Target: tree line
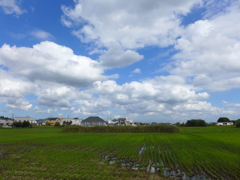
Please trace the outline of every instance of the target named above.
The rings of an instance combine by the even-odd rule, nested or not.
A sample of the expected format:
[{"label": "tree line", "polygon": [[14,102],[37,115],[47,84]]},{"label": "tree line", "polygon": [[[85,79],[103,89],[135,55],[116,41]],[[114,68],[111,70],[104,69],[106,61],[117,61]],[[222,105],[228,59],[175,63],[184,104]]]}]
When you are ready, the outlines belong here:
[{"label": "tree line", "polygon": [[16,127],[27,128],[31,128],[32,127],[31,123],[27,121],[22,121],[24,122],[14,122],[12,125],[12,127]]},{"label": "tree line", "polygon": [[[204,121],[206,120],[198,119],[190,119],[192,120],[188,120],[185,124],[176,124],[180,126],[192,127],[199,126],[199,127],[203,127],[209,125]],[[226,117],[221,117],[216,121],[219,122],[233,122],[234,125],[236,125],[236,127],[240,127],[240,119],[236,120],[230,120]]]}]

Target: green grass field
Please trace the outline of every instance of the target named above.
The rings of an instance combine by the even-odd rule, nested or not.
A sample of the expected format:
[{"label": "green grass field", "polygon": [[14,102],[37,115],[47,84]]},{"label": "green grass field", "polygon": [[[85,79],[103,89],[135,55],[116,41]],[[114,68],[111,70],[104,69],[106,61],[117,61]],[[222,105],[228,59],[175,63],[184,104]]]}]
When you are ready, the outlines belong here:
[{"label": "green grass field", "polygon": [[0,128],[0,179],[87,179],[108,179],[110,180],[119,179],[186,179],[192,177],[196,179],[240,179],[240,129],[233,127],[214,127],[189,128],[181,128],[181,133],[170,134],[164,133],[66,133],[60,128],[4,129]]}]

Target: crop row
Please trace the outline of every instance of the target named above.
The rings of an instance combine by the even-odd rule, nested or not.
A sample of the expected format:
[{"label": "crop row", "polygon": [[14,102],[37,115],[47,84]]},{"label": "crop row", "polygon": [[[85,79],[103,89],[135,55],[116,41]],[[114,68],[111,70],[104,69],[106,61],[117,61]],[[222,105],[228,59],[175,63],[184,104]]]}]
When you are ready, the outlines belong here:
[{"label": "crop row", "polygon": [[[13,129],[12,131],[3,131],[8,133],[3,136],[10,139],[11,143],[5,143],[7,139],[1,138],[3,134],[0,130],[0,173],[4,179],[103,179],[160,179],[161,177],[179,179],[187,179],[191,177],[198,178],[229,179],[240,179],[240,153],[239,132],[235,131],[227,132],[166,134],[167,133],[65,133],[55,130],[26,130],[27,135],[21,132]],[[18,134],[18,139],[19,143],[13,141],[11,133]]]},{"label": "crop row", "polygon": [[[114,166],[110,166],[104,162],[99,160],[99,156],[93,152],[91,148],[84,149],[76,147],[65,147],[57,146],[53,147],[45,146],[37,147],[32,150],[29,144],[25,145],[16,145],[12,144],[12,145],[1,147],[1,152],[9,152],[4,155],[7,155],[6,159],[1,159],[0,163],[1,175],[1,179],[27,179],[24,177],[28,177],[30,179],[97,179],[130,179],[135,178],[144,179],[147,173],[139,173],[130,171],[126,168],[121,168]],[[18,153],[16,149],[20,149],[23,148],[27,151],[22,151],[22,153]],[[10,152],[7,150],[14,149]]]}]

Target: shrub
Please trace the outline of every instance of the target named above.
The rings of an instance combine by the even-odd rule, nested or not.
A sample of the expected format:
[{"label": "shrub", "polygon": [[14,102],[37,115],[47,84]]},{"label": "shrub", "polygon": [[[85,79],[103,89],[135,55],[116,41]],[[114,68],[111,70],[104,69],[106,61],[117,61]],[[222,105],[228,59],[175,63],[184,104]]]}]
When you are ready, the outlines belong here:
[{"label": "shrub", "polygon": [[21,122],[15,122],[11,125],[14,127],[24,127],[22,128],[27,127],[31,127],[33,126],[29,123],[31,122],[25,121]]},{"label": "shrub", "polygon": [[240,128],[240,123],[237,123],[236,126],[238,128]]},{"label": "shrub", "polygon": [[186,126],[192,127],[197,126],[206,126],[207,125],[205,121],[200,119],[191,119],[193,120],[188,120],[186,124]]},{"label": "shrub", "polygon": [[46,127],[47,126],[50,126],[52,124],[49,122],[45,122]]},{"label": "shrub", "polygon": [[220,117],[217,122],[230,122],[230,120],[226,117]]},{"label": "shrub", "polygon": [[139,126],[100,126],[88,127],[72,125],[73,126],[64,126],[62,130],[64,132],[72,132],[91,133],[178,133],[180,132],[178,127],[170,125],[162,124],[158,124],[160,125]]},{"label": "shrub", "polygon": [[22,126],[23,127],[30,127],[30,123],[27,121],[23,121]]},{"label": "shrub", "polygon": [[234,124],[236,124],[240,123],[240,119],[239,119],[235,121],[234,120]]},{"label": "shrub", "polygon": [[60,126],[60,124],[61,123],[57,122],[53,125],[56,126]]},{"label": "shrub", "polygon": [[22,127],[22,123],[20,122],[14,122],[12,125],[12,127]]}]

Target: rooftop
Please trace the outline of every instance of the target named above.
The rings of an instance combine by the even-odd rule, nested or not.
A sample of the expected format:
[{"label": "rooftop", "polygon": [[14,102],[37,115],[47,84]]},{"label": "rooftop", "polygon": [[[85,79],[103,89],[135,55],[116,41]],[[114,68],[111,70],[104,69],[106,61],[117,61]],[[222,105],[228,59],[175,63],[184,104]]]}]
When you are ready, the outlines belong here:
[{"label": "rooftop", "polygon": [[91,116],[82,121],[83,123],[86,122],[105,122],[103,119],[97,116]]}]

